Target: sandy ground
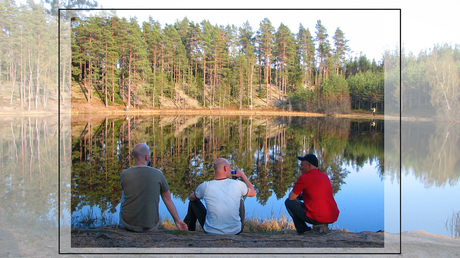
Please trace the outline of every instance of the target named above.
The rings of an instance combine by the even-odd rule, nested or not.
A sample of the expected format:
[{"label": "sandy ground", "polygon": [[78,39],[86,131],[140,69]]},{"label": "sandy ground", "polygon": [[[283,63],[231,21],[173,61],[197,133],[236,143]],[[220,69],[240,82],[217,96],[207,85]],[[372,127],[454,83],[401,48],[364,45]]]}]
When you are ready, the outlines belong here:
[{"label": "sandy ground", "polygon": [[[106,107],[103,105],[96,103],[91,104],[79,102],[80,103],[72,103],[72,107],[71,111],[72,117],[85,116],[89,114],[102,116],[113,115],[190,115],[236,115],[271,116],[300,116],[319,117],[326,116],[326,114],[305,112],[287,111],[272,109],[236,110],[238,109],[204,109],[200,108],[194,109],[177,109],[170,107],[166,107],[162,109],[141,109],[131,108],[127,111],[120,105]],[[370,113],[356,114],[355,113],[349,114],[341,114],[333,115],[333,117],[358,118],[367,119],[388,119],[391,117],[380,114],[376,114],[375,117]]]},{"label": "sandy ground", "polygon": [[384,232],[363,232],[358,234],[350,232],[334,231],[328,234],[322,234],[310,232],[303,235],[298,235],[293,231],[274,233],[242,233],[238,235],[208,235],[203,232],[183,232],[175,230],[162,230],[146,233],[140,233],[130,232],[123,229],[108,229],[82,230],[74,230],[71,235],[71,247],[149,247],[160,248],[164,247],[181,248],[198,248],[202,247],[207,248],[232,248],[236,247],[243,248],[255,248],[261,247],[265,248],[306,247],[369,247],[384,248]]},{"label": "sandy ground", "polygon": [[[62,257],[62,254],[73,254],[72,257],[126,257],[137,253],[154,254],[150,257],[278,257],[282,254],[287,254],[291,257],[356,257],[359,252],[359,257],[460,257],[460,239],[430,234],[422,231],[404,232],[400,235],[381,232],[367,232],[355,233],[336,231],[326,234],[310,233],[303,235],[296,235],[292,232],[273,234],[265,234],[243,233],[237,236],[215,236],[207,235],[201,232],[188,233],[187,235],[179,234],[175,231],[160,231],[148,233],[137,233],[129,232],[119,229],[102,229],[90,231],[69,231],[61,230],[59,242],[57,235],[39,234],[26,234],[14,233],[0,229],[0,257]],[[400,250],[400,238],[403,244]]]}]

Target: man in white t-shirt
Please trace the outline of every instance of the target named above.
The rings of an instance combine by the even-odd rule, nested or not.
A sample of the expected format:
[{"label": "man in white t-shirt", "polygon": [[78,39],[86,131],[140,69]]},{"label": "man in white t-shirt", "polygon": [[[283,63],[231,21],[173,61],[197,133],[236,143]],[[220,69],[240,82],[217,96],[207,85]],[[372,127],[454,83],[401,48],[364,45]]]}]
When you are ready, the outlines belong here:
[{"label": "man in white t-shirt", "polygon": [[[238,234],[243,231],[244,215],[244,203],[242,199],[243,196],[252,197],[256,195],[255,189],[244,173],[244,172],[237,168],[235,174],[231,174],[230,163],[225,159],[219,158],[214,162],[215,180],[204,182],[197,187],[197,189],[187,198],[190,200],[187,214],[184,220],[190,231],[194,231],[196,226],[197,219],[206,233],[211,234]],[[237,177],[243,180],[232,180],[232,176]],[[200,200],[204,200],[206,204],[206,209]]]}]

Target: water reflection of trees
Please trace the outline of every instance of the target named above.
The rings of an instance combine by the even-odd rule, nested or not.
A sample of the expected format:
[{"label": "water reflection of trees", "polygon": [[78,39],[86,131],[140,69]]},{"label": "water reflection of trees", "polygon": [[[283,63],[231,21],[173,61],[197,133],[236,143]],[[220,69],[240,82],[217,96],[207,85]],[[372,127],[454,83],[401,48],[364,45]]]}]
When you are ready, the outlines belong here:
[{"label": "water reflection of trees", "polygon": [[241,117],[206,117],[172,116],[157,117],[136,116],[129,118],[106,118],[100,121],[79,123],[72,123],[72,211],[85,204],[100,206],[102,210],[110,209],[117,205],[121,196],[119,177],[121,170],[133,165],[129,154],[134,144],[145,141],[151,147],[152,165],[162,170],[170,185],[172,194],[184,200],[201,182],[213,179],[213,162],[218,157],[228,158],[232,166],[237,166],[244,169],[256,188],[258,202],[264,205],[273,192],[278,199],[283,198],[299,176],[297,156],[316,152],[320,161],[320,169],[330,176],[335,194],[339,191],[348,173],[342,166],[349,164],[360,167],[368,160],[383,156],[383,122],[378,122],[376,127],[370,127],[369,121],[361,122],[344,119],[323,118],[269,117],[265,118]]},{"label": "water reflection of trees", "polygon": [[460,165],[458,153],[460,153],[459,138],[460,125],[453,123],[406,122],[405,122],[402,125],[402,151],[403,170],[407,173],[413,173],[416,178],[424,183],[428,187],[434,185],[438,187],[443,186],[447,183],[450,185],[456,185],[460,176]]},{"label": "water reflection of trees", "polygon": [[460,211],[456,212],[453,212],[451,216],[448,217],[445,224],[445,227],[451,235],[453,237],[460,237]]},{"label": "water reflection of trees", "polygon": [[56,227],[54,217],[50,217],[50,211],[56,212],[57,208],[57,200],[56,189],[57,177],[55,172],[57,167],[59,155],[57,151],[58,143],[58,129],[56,119],[51,117],[21,117],[17,118],[2,118],[0,125],[0,183],[2,187],[0,194],[1,203],[0,208],[0,224],[6,228],[10,227],[23,229],[27,228],[28,232],[37,231],[43,232],[55,231]]}]

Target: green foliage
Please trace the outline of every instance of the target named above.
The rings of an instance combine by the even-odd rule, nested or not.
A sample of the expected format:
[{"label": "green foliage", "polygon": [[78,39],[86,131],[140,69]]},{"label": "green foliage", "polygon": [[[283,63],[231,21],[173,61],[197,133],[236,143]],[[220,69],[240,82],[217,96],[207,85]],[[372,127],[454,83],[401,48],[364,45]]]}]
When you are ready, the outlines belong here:
[{"label": "green foliage", "polygon": [[323,83],[321,90],[321,95],[324,99],[323,103],[326,114],[337,113],[350,113],[350,96],[349,92],[348,83],[344,76],[342,75],[331,74]]},{"label": "green foliage", "polygon": [[[369,110],[377,105],[383,106],[384,98],[384,72],[378,72],[374,73],[369,70],[364,73],[359,72],[353,76],[348,77],[347,80],[349,86],[352,103],[352,108],[361,109],[365,109]],[[381,110],[379,107],[377,110]]]},{"label": "green foliage", "polygon": [[311,87],[314,83],[314,76],[313,72],[316,70],[315,57],[315,47],[313,42],[313,38],[308,28],[306,30],[301,23],[300,26],[297,36],[298,51],[299,51],[301,65],[302,77],[301,75],[303,85]]},{"label": "green foliage", "polygon": [[313,91],[306,89],[301,89],[295,94],[293,94],[288,97],[287,101],[287,105],[291,107],[294,110],[301,111],[314,112],[318,111],[318,95]]}]

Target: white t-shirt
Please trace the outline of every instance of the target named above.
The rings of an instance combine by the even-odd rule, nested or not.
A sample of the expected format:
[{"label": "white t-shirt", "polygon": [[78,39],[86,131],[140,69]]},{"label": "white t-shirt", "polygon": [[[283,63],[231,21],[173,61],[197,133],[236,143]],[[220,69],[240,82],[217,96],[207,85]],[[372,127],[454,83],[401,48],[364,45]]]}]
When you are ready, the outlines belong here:
[{"label": "white t-shirt", "polygon": [[223,180],[216,180],[204,182],[198,186],[195,192],[196,197],[204,200],[206,204],[207,212],[204,228],[206,233],[215,234],[238,234],[241,230],[241,222],[239,214],[240,199],[248,193],[248,187],[242,181],[230,179],[225,179]]}]

